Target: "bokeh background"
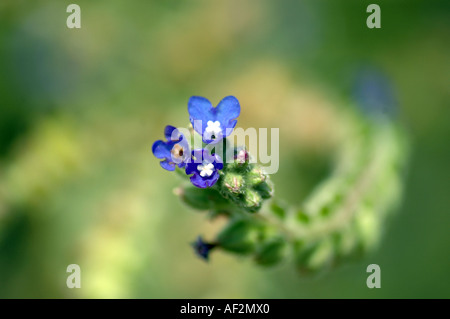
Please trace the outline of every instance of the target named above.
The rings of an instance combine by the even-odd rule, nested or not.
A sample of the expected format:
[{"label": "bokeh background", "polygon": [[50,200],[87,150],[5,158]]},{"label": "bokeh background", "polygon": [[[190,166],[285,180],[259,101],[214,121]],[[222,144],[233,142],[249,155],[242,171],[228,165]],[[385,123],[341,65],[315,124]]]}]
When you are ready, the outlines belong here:
[{"label": "bokeh background", "polygon": [[[199,1],[75,1],[81,8],[82,29],[66,28],[68,1],[1,0],[0,5],[0,298],[383,298],[450,298],[450,241],[450,6],[448,1],[375,1],[381,8],[381,29],[366,28],[368,1],[265,1],[255,0]],[[164,125],[187,126],[187,99],[192,95],[206,96],[215,104],[229,93],[239,98],[243,108],[238,127],[280,127],[280,171],[273,176],[278,197],[300,204],[316,183],[328,174],[334,123],[340,109],[354,103],[366,75],[378,77],[390,91],[387,103],[396,106],[397,118],[407,127],[411,140],[411,154],[403,203],[387,230],[377,252],[317,276],[300,276],[289,262],[266,270],[246,260],[217,251],[208,264],[197,258],[189,245],[199,233],[210,239],[220,225],[205,220],[204,215],[184,207],[171,191],[180,183],[179,177],[162,170],[150,151],[153,141],[162,138]],[[66,266],[73,263],[80,264],[82,289],[66,288]],[[381,266],[382,289],[368,289],[366,267],[373,262]]]}]

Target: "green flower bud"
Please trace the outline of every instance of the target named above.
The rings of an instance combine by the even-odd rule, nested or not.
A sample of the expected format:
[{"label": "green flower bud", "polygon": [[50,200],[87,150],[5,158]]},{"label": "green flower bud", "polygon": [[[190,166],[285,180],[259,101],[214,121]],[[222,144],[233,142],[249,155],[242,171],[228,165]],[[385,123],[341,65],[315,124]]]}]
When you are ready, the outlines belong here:
[{"label": "green flower bud", "polygon": [[223,180],[224,178],[223,184],[224,188],[229,192],[235,194],[240,194],[244,192],[244,187],[245,183],[244,178],[240,175],[233,173],[228,173],[224,175]]},{"label": "green flower bud", "polygon": [[259,194],[263,199],[268,199],[272,197],[273,195],[273,185],[269,179],[266,179],[268,180],[264,182],[254,187],[254,188]]},{"label": "green flower bud", "polygon": [[223,249],[232,252],[242,254],[247,254],[251,253],[255,250],[256,244],[258,240],[260,231],[259,225],[252,221],[244,219],[235,219],[230,221],[228,225],[221,231],[217,238],[217,244]]},{"label": "green flower bud", "polygon": [[249,162],[249,154],[246,149],[237,149],[236,151],[235,162],[242,165],[250,163]]},{"label": "green flower bud", "polygon": [[226,169],[229,171],[235,172],[239,173],[244,174],[250,169],[251,165],[249,162],[249,153],[244,149],[236,149],[232,152],[234,152],[234,161],[228,164],[227,165]]},{"label": "green flower bud", "polygon": [[253,186],[258,185],[266,181],[267,177],[267,175],[265,175],[261,167],[255,166],[247,175],[247,181],[249,185]]},{"label": "green flower bud", "polygon": [[257,248],[255,256],[255,260],[259,265],[269,266],[274,265],[282,260],[285,256],[287,247],[286,242],[283,238],[276,238],[262,244]]},{"label": "green flower bud", "polygon": [[245,192],[244,196],[244,200],[243,204],[245,208],[249,210],[251,212],[255,212],[260,209],[263,201],[263,199],[257,191],[249,189],[248,188]]}]

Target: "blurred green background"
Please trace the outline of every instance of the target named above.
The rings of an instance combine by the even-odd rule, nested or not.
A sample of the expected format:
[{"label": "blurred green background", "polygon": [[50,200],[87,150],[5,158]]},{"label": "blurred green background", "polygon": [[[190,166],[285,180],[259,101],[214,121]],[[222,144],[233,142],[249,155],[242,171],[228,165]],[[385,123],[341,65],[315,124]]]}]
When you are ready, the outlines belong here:
[{"label": "blurred green background", "polygon": [[[450,3],[446,1],[375,1],[381,8],[381,29],[366,28],[368,1],[264,1],[250,0],[204,1],[75,1],[81,8],[82,29],[66,28],[68,1],[39,1],[1,0],[0,5],[0,297],[83,298],[450,298]],[[163,137],[164,125],[187,126],[187,99],[192,95],[206,96],[214,104],[230,93],[240,99],[242,111],[238,127],[280,127],[280,171],[273,176],[278,196],[299,205],[315,185],[328,174],[334,122],[340,109],[351,103],[359,72],[368,68],[384,74],[394,90],[398,116],[410,133],[412,149],[403,205],[386,229],[381,245],[375,253],[314,277],[299,276],[290,262],[267,270],[247,260],[216,251],[208,264],[197,258],[189,245],[199,233],[210,239],[222,223],[206,221],[204,215],[184,207],[172,192],[180,180],[162,169],[151,153],[152,142]],[[372,263],[380,264],[382,289],[366,288],[366,266]],[[66,288],[66,266],[73,263],[80,264],[82,289]]]}]

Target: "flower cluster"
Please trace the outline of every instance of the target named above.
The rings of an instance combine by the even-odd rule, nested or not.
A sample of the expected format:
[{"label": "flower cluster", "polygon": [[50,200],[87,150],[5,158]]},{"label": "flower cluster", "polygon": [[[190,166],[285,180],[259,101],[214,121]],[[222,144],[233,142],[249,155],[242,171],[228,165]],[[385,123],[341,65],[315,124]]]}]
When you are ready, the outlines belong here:
[{"label": "flower cluster", "polygon": [[[341,174],[331,174],[301,207],[292,207],[279,200],[274,200],[274,186],[269,175],[243,145],[234,145],[234,139],[228,137],[235,128],[240,111],[239,101],[233,96],[224,97],[215,108],[206,98],[193,96],[189,99],[188,108],[191,125],[188,131],[169,126],[165,127],[165,139],[156,141],[152,149],[154,155],[161,160],[160,165],[168,171],[176,170],[191,181],[176,188],[175,193],[184,204],[192,209],[204,212],[210,220],[220,216],[227,224],[211,239],[206,240],[200,235],[191,245],[196,255],[207,262],[212,252],[220,251],[249,256],[261,266],[271,266],[290,258],[301,272],[314,272],[334,264],[344,257],[372,249],[377,243],[381,224],[380,216],[384,216],[388,208],[395,203],[396,196],[392,196],[392,186],[399,193],[402,167],[406,158],[407,139],[390,119],[381,116],[367,121],[361,116],[346,115],[343,122],[350,126],[350,132],[368,131],[361,139],[361,134],[349,135],[343,142],[343,150],[351,150],[350,154],[344,153],[336,168]],[[339,212],[349,217],[347,222],[335,227],[336,216]],[[366,190],[355,193],[352,187],[356,187],[363,178],[367,185]],[[350,213],[346,204],[350,198],[353,204]],[[372,174],[367,180],[368,168]],[[318,237],[316,229],[323,230]],[[375,187],[381,183],[387,187]],[[194,146],[199,142],[202,146]]]},{"label": "flower cluster", "polygon": [[[217,154],[212,154],[205,148],[191,150],[190,144],[188,140],[179,130],[170,125],[165,128],[165,135],[166,141],[159,140],[154,143],[152,149],[153,154],[158,158],[164,160],[159,163],[166,170],[173,171],[177,167],[184,168],[187,175],[191,175],[190,179],[193,185],[200,188],[205,188],[213,186],[218,180],[220,176],[218,171],[223,169],[223,163],[221,157]],[[237,119],[240,113],[240,105],[238,100],[233,96],[228,96],[222,99],[215,108],[208,99],[202,97],[194,96],[188,100],[188,110],[191,123],[195,131],[202,136],[202,141],[206,144],[214,144],[218,143],[231,134],[237,122]]]}]

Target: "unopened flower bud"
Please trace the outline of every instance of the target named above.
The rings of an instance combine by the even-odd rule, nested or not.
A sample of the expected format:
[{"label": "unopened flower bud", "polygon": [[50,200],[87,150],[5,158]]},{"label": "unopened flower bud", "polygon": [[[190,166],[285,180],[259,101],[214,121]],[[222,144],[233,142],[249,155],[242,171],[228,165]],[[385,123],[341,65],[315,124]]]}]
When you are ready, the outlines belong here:
[{"label": "unopened flower bud", "polygon": [[244,193],[243,192],[244,185],[245,183],[243,177],[240,175],[232,173],[228,173],[224,175],[224,180],[223,184],[226,189],[230,192],[234,194]]},{"label": "unopened flower bud", "polygon": [[191,244],[196,254],[200,257],[207,261],[208,261],[210,251],[216,247],[217,245],[213,243],[205,242],[202,237],[203,236],[198,236],[197,240]]},{"label": "unopened flower bud", "polygon": [[247,189],[244,196],[244,204],[245,208],[246,208],[252,212],[254,212],[260,209],[263,200],[259,193],[253,190],[249,189]]},{"label": "unopened flower bud", "polygon": [[267,175],[265,175],[261,167],[255,166],[247,175],[247,181],[251,186],[257,185],[267,180]]},{"label": "unopened flower bud", "polygon": [[236,163],[240,164],[244,164],[249,162],[249,153],[244,149],[240,149],[242,150],[238,150],[236,155],[235,158]]},{"label": "unopened flower bud", "polygon": [[254,187],[254,188],[259,194],[263,199],[268,199],[272,197],[273,195],[273,185],[271,181],[269,180],[266,181]]}]

